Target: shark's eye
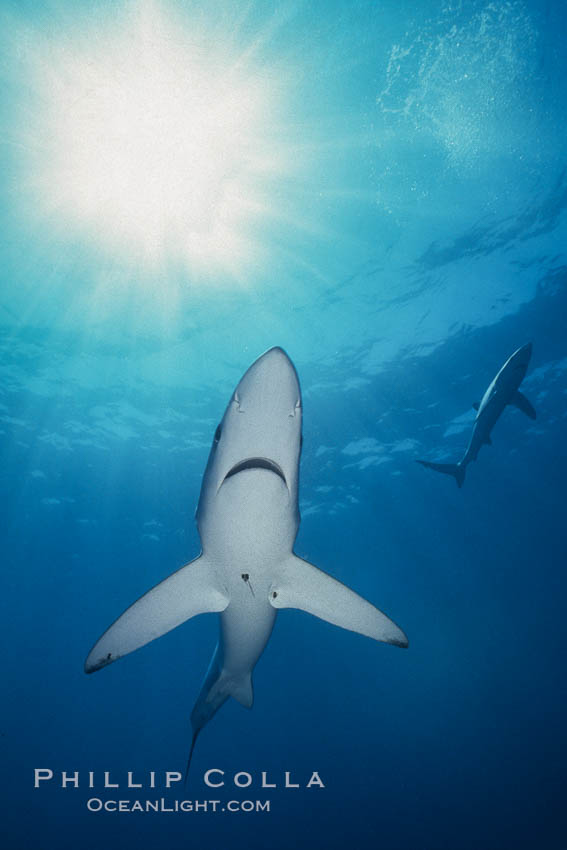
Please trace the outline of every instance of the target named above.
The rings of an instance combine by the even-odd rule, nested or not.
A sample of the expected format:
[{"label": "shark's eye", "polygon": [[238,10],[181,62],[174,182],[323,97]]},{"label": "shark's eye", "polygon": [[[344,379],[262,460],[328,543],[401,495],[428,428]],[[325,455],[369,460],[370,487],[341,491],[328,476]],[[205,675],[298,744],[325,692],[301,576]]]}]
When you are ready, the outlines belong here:
[{"label": "shark's eye", "polygon": [[221,425],[219,424],[216,429],[214,436],[214,442],[217,443],[220,441],[221,434],[222,430]]}]

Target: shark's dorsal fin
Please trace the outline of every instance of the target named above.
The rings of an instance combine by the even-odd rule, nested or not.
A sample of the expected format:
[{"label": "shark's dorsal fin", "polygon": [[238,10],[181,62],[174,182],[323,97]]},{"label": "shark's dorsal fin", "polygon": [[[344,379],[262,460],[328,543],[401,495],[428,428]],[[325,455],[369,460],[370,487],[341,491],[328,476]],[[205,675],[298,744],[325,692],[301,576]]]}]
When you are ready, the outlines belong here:
[{"label": "shark's dorsal fin", "polygon": [[536,411],[528,399],[518,390],[511,399],[510,404],[516,407],[529,417],[534,420],[536,419]]},{"label": "shark's dorsal fin", "polygon": [[407,637],[397,625],[378,609],[346,586],[301,558],[291,555],[282,565],[269,591],[269,600],[274,608],[297,608],[345,629],[362,634],[377,640],[407,648],[408,642]]},{"label": "shark's dorsal fin", "polygon": [[474,402],[473,402],[472,406],[474,410],[478,411],[480,407],[480,402],[476,401]]},{"label": "shark's dorsal fin", "polygon": [[202,555],[179,570],[147,592],[124,612],[107,630],[92,648],[85,663],[85,671],[90,674],[168,632],[192,617],[202,613],[223,611],[229,603],[229,597],[219,581],[213,568]]}]

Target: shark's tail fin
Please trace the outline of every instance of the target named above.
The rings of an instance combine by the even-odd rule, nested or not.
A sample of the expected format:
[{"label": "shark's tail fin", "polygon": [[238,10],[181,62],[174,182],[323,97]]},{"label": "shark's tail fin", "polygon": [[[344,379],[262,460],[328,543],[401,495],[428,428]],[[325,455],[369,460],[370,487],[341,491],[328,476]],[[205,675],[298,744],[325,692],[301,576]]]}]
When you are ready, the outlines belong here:
[{"label": "shark's tail fin", "polygon": [[190,766],[195,746],[197,738],[201,728],[197,728],[193,733],[192,741],[185,772],[184,779],[184,784],[186,787],[188,778]]},{"label": "shark's tail fin", "polygon": [[466,467],[460,463],[454,464],[437,463],[421,460],[416,461],[425,467],[443,473],[451,475],[455,478],[458,487],[461,488],[464,482]]}]

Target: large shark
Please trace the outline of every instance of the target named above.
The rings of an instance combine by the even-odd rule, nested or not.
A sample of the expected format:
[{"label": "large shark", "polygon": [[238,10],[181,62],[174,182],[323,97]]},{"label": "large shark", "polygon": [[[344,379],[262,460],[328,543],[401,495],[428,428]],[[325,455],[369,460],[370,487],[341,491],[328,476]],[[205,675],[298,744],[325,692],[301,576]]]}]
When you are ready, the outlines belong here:
[{"label": "large shark", "polygon": [[467,464],[475,461],[482,446],[491,443],[491,431],[505,409],[509,405],[515,406],[532,419],[536,420],[536,413],[531,403],[518,389],[525,377],[532,352],[532,344],[528,343],[515,351],[504,364],[489,386],[480,402],[474,402],[473,407],[477,411],[469,444],[461,460],[457,463],[438,463],[422,460],[416,461],[428,468],[454,476],[459,488],[463,486]]},{"label": "large shark", "polygon": [[197,614],[220,612],[220,637],[191,716],[193,735],[187,770],[199,732],[230,696],[250,709],[253,701],[252,672],[270,637],[279,608],[298,608],[340,627],[401,647],[409,645],[405,634],[392,620],[349,588],[292,552],[300,521],[298,504],[299,464],[302,440],[302,403],[298,376],[285,350],[275,346],[252,364],[240,381],[215,432],[203,480],[196,516],[202,548],[201,555],[147,592],[115,621],[91,649],[84,668],[90,674],[166,633]]}]

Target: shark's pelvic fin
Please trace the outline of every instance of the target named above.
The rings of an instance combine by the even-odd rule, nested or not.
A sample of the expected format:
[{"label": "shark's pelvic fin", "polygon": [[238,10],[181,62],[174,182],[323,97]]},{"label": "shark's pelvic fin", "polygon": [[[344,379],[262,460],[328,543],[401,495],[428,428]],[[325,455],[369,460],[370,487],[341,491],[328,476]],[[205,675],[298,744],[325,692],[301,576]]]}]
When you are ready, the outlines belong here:
[{"label": "shark's pelvic fin", "polygon": [[347,630],[353,631],[377,640],[403,647],[408,647],[407,637],[397,625],[378,609],[346,586],[303,559],[292,554],[282,565],[280,572],[274,580],[269,592],[270,603],[277,609],[286,608],[297,608]]},{"label": "shark's pelvic fin", "polygon": [[510,402],[510,404],[516,407],[529,417],[534,420],[536,419],[536,412],[530,401],[518,389]]},{"label": "shark's pelvic fin", "polygon": [[92,648],[85,663],[85,673],[94,672],[166,633],[196,615],[209,612],[219,612],[225,609],[229,602],[229,597],[219,581],[214,570],[204,556],[200,556],[151,589],[126,610],[108,629]]},{"label": "shark's pelvic fin", "polygon": [[233,681],[230,688],[230,695],[246,708],[252,708],[254,698],[251,673],[243,675],[240,679]]},{"label": "shark's pelvic fin", "polygon": [[238,676],[231,675],[219,667],[215,659],[215,664],[210,668],[192,713],[192,720],[194,727],[205,725],[229,697],[233,697],[242,705],[247,708],[251,708],[253,704],[253,692],[251,671]]},{"label": "shark's pelvic fin", "polygon": [[452,475],[455,479],[458,487],[461,488],[465,479],[466,466],[463,464],[450,464],[438,463],[421,460],[416,461],[425,467],[442,473]]}]

